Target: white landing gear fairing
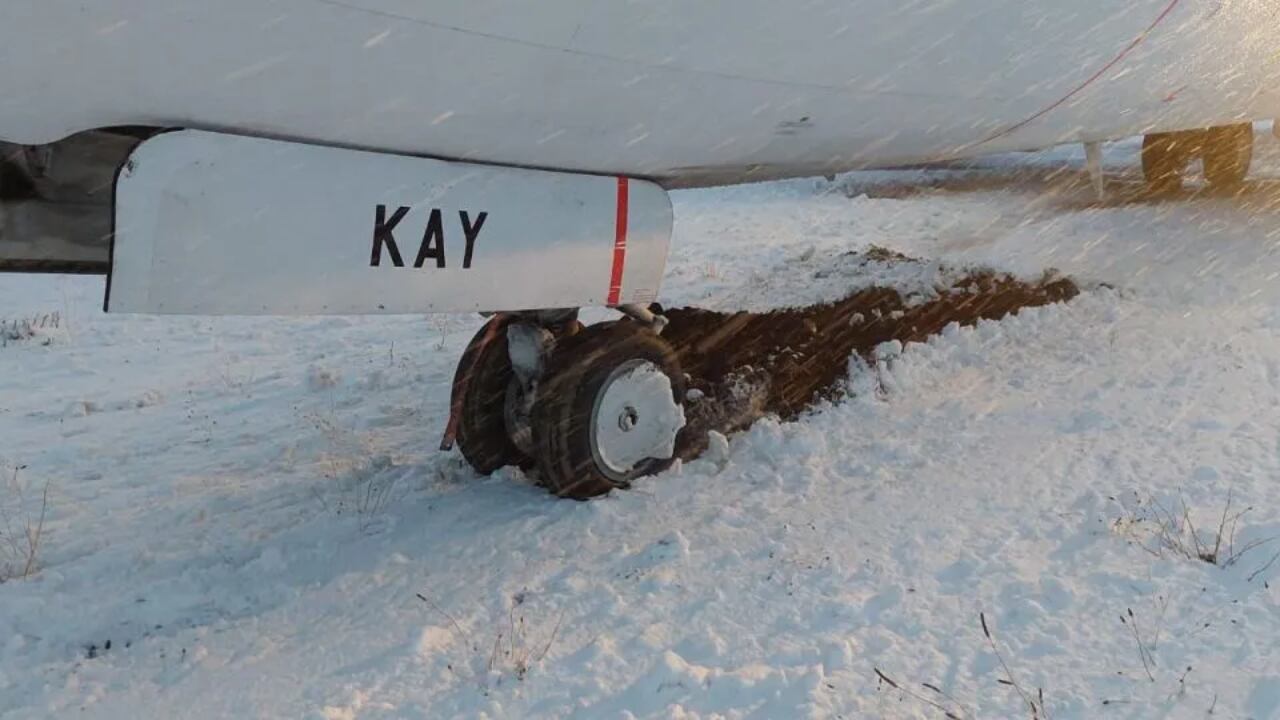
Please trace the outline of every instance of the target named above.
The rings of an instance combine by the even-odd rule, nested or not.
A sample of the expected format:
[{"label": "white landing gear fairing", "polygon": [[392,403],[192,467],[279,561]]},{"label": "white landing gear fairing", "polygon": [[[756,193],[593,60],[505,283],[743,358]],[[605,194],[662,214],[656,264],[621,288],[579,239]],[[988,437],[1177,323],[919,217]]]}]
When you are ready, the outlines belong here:
[{"label": "white landing gear fairing", "polygon": [[654,302],[663,275],[672,225],[672,210],[666,191],[651,183],[623,178],[536,171],[373,153],[195,131],[163,133],[138,145],[117,176],[114,237],[106,308],[109,312],[258,315],[430,313],[617,305]]}]

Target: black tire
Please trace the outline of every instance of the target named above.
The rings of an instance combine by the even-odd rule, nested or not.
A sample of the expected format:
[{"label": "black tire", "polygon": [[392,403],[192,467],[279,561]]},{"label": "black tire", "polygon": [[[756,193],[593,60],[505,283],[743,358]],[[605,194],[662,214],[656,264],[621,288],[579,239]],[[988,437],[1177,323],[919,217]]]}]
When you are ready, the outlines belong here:
[{"label": "black tire", "polygon": [[1158,194],[1175,193],[1182,188],[1184,170],[1192,155],[1193,148],[1187,133],[1153,133],[1145,136],[1141,154],[1141,161],[1144,178],[1150,190]]},{"label": "black tire", "polygon": [[1216,127],[1205,131],[1202,156],[1205,180],[1213,187],[1219,189],[1234,189],[1240,187],[1245,181],[1252,161],[1253,151],[1253,124],[1236,125]]},{"label": "black tire", "polygon": [[540,388],[533,412],[533,432],[541,480],[551,492],[561,497],[584,500],[629,486],[632,480],[664,471],[675,458],[648,458],[621,475],[601,466],[593,444],[592,422],[598,396],[605,390],[615,370],[637,361],[649,362],[669,378],[673,401],[682,406],[687,385],[676,354],[668,344],[650,330],[634,322],[627,320],[591,326],[557,344]]},{"label": "black tire", "polygon": [[488,475],[503,467],[528,464],[529,459],[514,443],[509,435],[505,413],[507,396],[514,377],[507,346],[506,328],[512,321],[511,316],[499,314],[490,319],[473,337],[459,362],[454,379],[454,402],[457,414],[456,442],[464,458],[478,474]]}]

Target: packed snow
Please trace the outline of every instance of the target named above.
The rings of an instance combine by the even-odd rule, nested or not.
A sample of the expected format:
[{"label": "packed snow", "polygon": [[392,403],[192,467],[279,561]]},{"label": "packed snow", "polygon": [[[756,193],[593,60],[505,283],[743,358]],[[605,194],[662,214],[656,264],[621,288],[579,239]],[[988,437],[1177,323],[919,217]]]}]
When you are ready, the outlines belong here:
[{"label": "packed snow", "polygon": [[[675,194],[677,226],[663,302],[726,309],[804,306],[876,283],[926,295],[953,267],[984,266],[1035,278],[1051,268],[1077,279],[1084,292],[1068,304],[1040,308],[850,362],[850,397],[788,424],[766,419],[736,437],[715,437],[704,457],[588,504],[554,499],[514,468],[479,479],[452,453],[438,453],[454,366],[479,316],[281,319],[103,316],[101,278],[0,276],[0,322],[56,316],[0,346],[0,574],[0,718],[943,718],[1032,718],[1134,718],[1280,718],[1280,560],[1280,428],[1280,170],[1275,143],[1259,138],[1258,181],[1239,198],[1201,194],[1165,201],[1126,199],[1137,161],[1132,141],[1108,149],[1114,200],[1092,200],[1075,150],[998,158],[964,167],[872,173]],[[875,246],[930,260],[929,270],[842,264],[843,252]],[[29,529],[40,531],[35,565],[24,562]]]}]

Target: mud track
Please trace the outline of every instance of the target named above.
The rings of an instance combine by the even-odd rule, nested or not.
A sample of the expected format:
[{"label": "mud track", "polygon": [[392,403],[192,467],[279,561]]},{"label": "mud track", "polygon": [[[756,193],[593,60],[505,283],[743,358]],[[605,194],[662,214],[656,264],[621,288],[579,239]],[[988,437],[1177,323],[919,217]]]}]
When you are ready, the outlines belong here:
[{"label": "mud track", "polygon": [[[988,271],[976,271],[945,287],[934,289],[934,298],[909,305],[897,289],[880,287],[861,290],[835,303],[761,313],[724,313],[694,308],[666,309],[669,324],[662,336],[675,347],[693,392],[686,406],[687,425],[676,451],[681,458],[693,458],[705,450],[710,429],[725,434],[746,429],[753,421],[771,413],[790,420],[822,400],[840,397],[852,354],[871,360],[877,345],[896,340],[905,343],[923,341],[952,323],[971,326],[983,319],[1000,319],[1023,308],[1068,301],[1080,292],[1073,281],[1050,275],[1033,284]],[[910,263],[916,260],[875,248],[866,254],[869,261]]]}]

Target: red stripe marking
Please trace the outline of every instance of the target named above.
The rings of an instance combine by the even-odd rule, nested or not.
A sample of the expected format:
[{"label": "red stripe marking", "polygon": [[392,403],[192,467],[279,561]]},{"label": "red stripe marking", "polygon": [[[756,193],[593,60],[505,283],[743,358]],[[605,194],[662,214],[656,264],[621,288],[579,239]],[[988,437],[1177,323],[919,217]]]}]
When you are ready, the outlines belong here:
[{"label": "red stripe marking", "polygon": [[610,284],[606,303],[612,307],[620,302],[626,254],[628,227],[629,197],[628,177],[618,177],[616,223],[614,248]]},{"label": "red stripe marking", "polygon": [[1123,60],[1145,41],[1150,34],[1167,19],[1181,2],[1181,0],[1172,0],[1154,21],[1113,59],[1066,95],[1028,118],[1006,129],[998,131],[966,149],[983,145],[1012,134],[1031,124],[1065,104],[1100,79]]}]

